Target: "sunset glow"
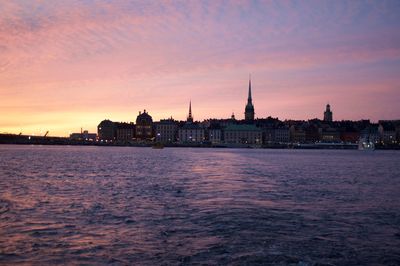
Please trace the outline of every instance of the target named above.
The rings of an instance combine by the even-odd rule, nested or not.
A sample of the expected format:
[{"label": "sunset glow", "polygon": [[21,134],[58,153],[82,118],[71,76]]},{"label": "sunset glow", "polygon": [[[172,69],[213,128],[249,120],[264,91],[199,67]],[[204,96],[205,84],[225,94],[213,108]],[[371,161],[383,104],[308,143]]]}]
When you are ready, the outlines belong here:
[{"label": "sunset glow", "polygon": [[201,120],[212,117],[227,118],[234,112],[237,118],[242,119],[247,96],[248,74],[252,75],[253,97],[256,117],[278,117],[282,119],[304,119],[321,118],[326,104],[331,104],[336,120],[349,119],[400,119],[400,1],[149,1],[0,1],[0,133],[44,134],[48,130],[52,136],[66,136],[82,127],[94,133],[99,122],[104,119],[116,121],[135,121],[139,110],[147,109],[154,120],[171,117],[182,120],[186,119],[188,104],[191,99],[194,119]]}]

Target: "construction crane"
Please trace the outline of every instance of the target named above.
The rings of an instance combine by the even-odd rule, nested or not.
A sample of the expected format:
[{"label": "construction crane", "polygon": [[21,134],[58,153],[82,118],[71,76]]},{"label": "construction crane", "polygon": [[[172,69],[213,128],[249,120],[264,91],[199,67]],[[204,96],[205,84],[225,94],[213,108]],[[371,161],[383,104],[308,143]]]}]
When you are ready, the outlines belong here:
[{"label": "construction crane", "polygon": [[46,131],[46,132],[44,136],[45,137],[48,135],[49,131]]}]

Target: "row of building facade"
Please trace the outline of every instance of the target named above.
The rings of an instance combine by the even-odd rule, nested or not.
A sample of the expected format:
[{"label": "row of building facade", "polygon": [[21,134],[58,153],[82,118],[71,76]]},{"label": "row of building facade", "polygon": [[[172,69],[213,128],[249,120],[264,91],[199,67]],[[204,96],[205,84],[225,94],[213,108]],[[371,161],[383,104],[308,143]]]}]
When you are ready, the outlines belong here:
[{"label": "row of building facade", "polygon": [[128,142],[147,142],[152,141],[164,143],[197,144],[246,144],[250,145],[294,143],[314,143],[318,142],[335,143],[358,143],[362,139],[377,143],[395,144],[400,142],[400,120],[392,121],[379,121],[379,123],[372,123],[368,120],[354,121],[336,121],[328,122],[316,119],[305,121],[288,120],[284,121],[269,117],[265,119],[255,119],[253,124],[248,124],[245,120],[225,119],[211,119],[198,122],[177,121],[171,118],[154,122],[150,121],[134,123],[122,123],[105,120],[98,125],[98,139],[103,141]]},{"label": "row of building facade", "polygon": [[318,142],[337,143],[356,143],[360,140],[393,144],[400,143],[400,120],[382,121],[375,124],[368,120],[354,121],[334,121],[330,105],[326,106],[322,120],[318,119],[303,121],[288,120],[282,121],[276,118],[255,119],[254,106],[252,100],[251,82],[249,79],[248,97],[243,120],[237,120],[233,114],[230,119],[209,119],[199,122],[193,120],[191,101],[189,105],[189,111],[186,121],[178,121],[171,118],[154,121],[147,111],[139,112],[135,123],[114,122],[109,120],[103,120],[97,127],[97,141],[122,143],[139,142],[151,142],[189,144],[201,144],[224,145],[234,144],[249,145],[256,145],[280,143],[314,143]]}]

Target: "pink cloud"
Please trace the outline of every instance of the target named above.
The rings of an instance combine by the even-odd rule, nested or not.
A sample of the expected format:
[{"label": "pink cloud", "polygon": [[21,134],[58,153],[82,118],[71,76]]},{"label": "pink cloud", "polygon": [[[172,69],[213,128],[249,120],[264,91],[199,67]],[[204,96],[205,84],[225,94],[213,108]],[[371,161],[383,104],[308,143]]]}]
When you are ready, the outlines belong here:
[{"label": "pink cloud", "polygon": [[[42,112],[49,111],[70,117],[78,111],[82,116],[88,111],[91,125],[96,125],[97,114],[129,119],[143,108],[151,109],[156,119],[172,115],[180,119],[185,119],[187,103],[190,98],[194,100],[197,119],[207,118],[211,112],[218,117],[228,117],[233,110],[241,117],[246,96],[248,72],[253,73],[256,99],[256,113],[263,116],[270,114],[284,118],[309,118],[320,114],[320,109],[329,99],[340,111],[338,117],[356,118],[364,116],[376,119],[387,114],[394,118],[400,114],[393,106],[386,110],[383,103],[391,102],[399,88],[399,81],[394,74],[399,67],[400,55],[400,38],[397,27],[399,18],[394,7],[385,3],[368,3],[365,7],[354,2],[326,3],[318,1],[309,5],[283,1],[264,1],[255,3],[251,1],[181,1],[134,2],[122,1],[103,1],[89,2],[72,0],[67,2],[57,1],[48,2],[34,1],[23,4],[13,1],[0,2],[0,96],[3,100],[0,110],[1,118],[18,112],[43,117]],[[380,102],[372,109],[367,106],[375,100]],[[345,91],[351,91],[351,97],[342,97]],[[0,119],[0,129],[7,124]],[[360,107],[354,111],[351,102]],[[46,124],[39,119],[37,124]]]}]

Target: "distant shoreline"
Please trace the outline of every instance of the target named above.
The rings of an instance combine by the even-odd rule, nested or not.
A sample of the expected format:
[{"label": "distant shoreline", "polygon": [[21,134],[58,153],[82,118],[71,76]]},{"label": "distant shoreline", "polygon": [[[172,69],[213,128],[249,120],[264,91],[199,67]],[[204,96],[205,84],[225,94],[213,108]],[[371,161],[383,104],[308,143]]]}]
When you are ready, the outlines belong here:
[{"label": "distant shoreline", "polygon": [[[108,143],[96,141],[74,140],[64,137],[31,136],[7,134],[0,134],[0,144],[29,145],[48,145],[71,146],[89,146],[112,147],[151,147],[156,143],[154,142]],[[348,144],[340,143],[311,143],[307,144],[287,143],[276,143],[260,145],[234,144],[190,144],[166,143],[163,147],[174,148],[238,148],[247,149],[251,148],[264,149],[295,149],[338,150],[356,150],[359,146],[355,143]],[[376,145],[376,150],[400,150],[400,145]]]}]

